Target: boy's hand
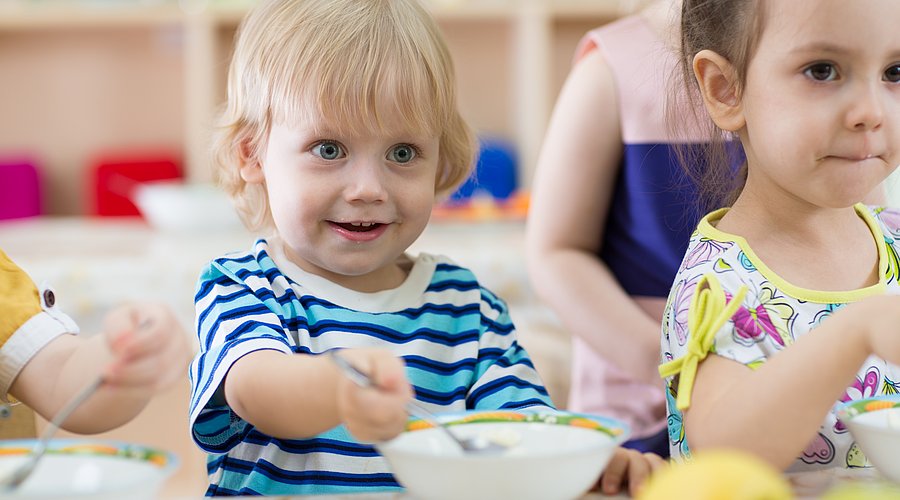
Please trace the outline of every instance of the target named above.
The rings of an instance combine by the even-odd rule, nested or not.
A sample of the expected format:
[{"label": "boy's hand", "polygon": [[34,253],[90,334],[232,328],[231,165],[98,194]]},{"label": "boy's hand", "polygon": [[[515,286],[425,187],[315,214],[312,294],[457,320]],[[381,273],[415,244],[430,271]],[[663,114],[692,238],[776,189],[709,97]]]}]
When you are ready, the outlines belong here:
[{"label": "boy's hand", "polygon": [[395,437],[404,430],[408,417],[405,406],[412,397],[413,391],[407,379],[404,362],[389,351],[376,349],[348,349],[340,352],[346,360],[365,373],[374,381],[376,387],[366,388],[358,386],[336,369],[339,374],[337,397],[338,412],[341,420],[355,437],[361,441],[374,442],[387,440]]},{"label": "boy's hand", "polygon": [[166,388],[185,376],[192,356],[192,349],[187,335],[168,307],[161,304],[131,304],[116,308],[106,316],[104,332],[113,359],[104,372],[107,383],[114,387],[149,395]]},{"label": "boy's hand", "polygon": [[615,451],[599,480],[599,485],[603,494],[614,495],[627,488],[629,495],[634,496],[644,484],[652,472],[667,464],[664,459],[653,453],[642,453],[634,450],[618,447]]}]

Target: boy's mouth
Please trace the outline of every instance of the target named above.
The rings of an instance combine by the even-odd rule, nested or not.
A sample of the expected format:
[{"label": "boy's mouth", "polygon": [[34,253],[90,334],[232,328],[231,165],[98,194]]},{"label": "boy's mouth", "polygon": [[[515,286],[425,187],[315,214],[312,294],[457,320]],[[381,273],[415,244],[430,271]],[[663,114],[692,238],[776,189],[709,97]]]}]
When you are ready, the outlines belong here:
[{"label": "boy's mouth", "polygon": [[347,223],[333,222],[337,226],[342,228],[348,231],[357,232],[367,232],[372,231],[378,228],[384,224],[372,222]]}]

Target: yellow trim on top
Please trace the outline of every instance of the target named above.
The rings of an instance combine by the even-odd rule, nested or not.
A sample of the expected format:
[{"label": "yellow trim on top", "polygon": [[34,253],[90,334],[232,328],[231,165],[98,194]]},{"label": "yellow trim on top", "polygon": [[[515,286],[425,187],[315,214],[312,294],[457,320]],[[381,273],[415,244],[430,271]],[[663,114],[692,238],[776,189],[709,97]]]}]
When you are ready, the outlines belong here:
[{"label": "yellow trim on top", "polygon": [[795,298],[808,302],[827,304],[855,302],[870,296],[883,294],[886,289],[886,276],[888,264],[888,259],[884,235],[869,208],[859,203],[853,206],[857,213],[867,225],[875,240],[878,253],[878,283],[860,289],[845,291],[822,291],[803,288],[792,284],[781,277],[771,269],[758,257],[744,238],[718,229],[712,224],[721,219],[729,209],[723,208],[710,213],[701,220],[698,226],[698,231],[703,236],[718,241],[736,242],[747,257],[764,277],[775,285],[778,289]]},{"label": "yellow trim on top", "polygon": [[747,286],[742,286],[729,302],[724,291],[715,275],[707,272],[698,283],[689,308],[688,319],[688,329],[690,337],[686,346],[687,351],[684,356],[660,365],[658,369],[662,378],[679,375],[676,409],[683,411],[689,407],[697,370],[700,362],[705,359],[713,346],[716,334],[726,322],[730,320],[742,303],[747,291]]}]

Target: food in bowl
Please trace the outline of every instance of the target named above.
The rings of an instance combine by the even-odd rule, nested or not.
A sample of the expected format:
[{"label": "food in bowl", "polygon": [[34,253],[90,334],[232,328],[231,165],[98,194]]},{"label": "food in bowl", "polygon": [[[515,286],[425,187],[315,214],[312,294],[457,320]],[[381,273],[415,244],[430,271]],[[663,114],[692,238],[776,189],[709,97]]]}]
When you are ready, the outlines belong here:
[{"label": "food in bowl", "polygon": [[[17,490],[0,494],[1,498],[48,499],[110,500],[131,499],[155,499],[165,481],[177,468],[178,460],[172,453],[134,444],[111,441],[72,438],[52,440],[43,456],[32,473]],[[0,474],[10,474],[17,465],[25,461],[37,440],[12,440],[0,442]]]},{"label": "food in bowl", "polygon": [[414,420],[409,423],[407,431],[390,441],[377,446],[388,461],[398,482],[416,498],[421,500],[494,499],[541,500],[568,500],[580,497],[594,485],[617,447],[628,437],[629,430],[626,424],[611,418],[559,412],[476,411],[442,416],[442,421],[461,437],[480,437],[510,445],[505,452],[498,454],[466,454],[441,431],[422,421]]},{"label": "food in bowl", "polygon": [[837,417],[849,430],[861,452],[882,475],[895,482],[900,483],[900,394],[862,399],[845,403],[836,408]]}]

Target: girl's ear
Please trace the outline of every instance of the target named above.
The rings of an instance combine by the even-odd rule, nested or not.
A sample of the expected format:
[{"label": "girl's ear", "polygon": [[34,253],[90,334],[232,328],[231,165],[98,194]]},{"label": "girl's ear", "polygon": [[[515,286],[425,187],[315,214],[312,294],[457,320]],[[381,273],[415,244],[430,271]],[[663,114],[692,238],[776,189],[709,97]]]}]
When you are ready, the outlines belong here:
[{"label": "girl's ear", "polygon": [[695,55],[693,61],[693,69],[700,88],[704,103],[712,119],[718,127],[726,131],[735,132],[744,127],[745,123],[738,88],[737,72],[729,61],[714,51],[708,50],[702,50]]},{"label": "girl's ear", "polygon": [[248,184],[258,184],[264,182],[264,176],[262,168],[257,156],[251,152],[252,149],[247,141],[242,141],[239,146],[240,148],[240,156],[243,161],[240,171],[241,178]]}]

